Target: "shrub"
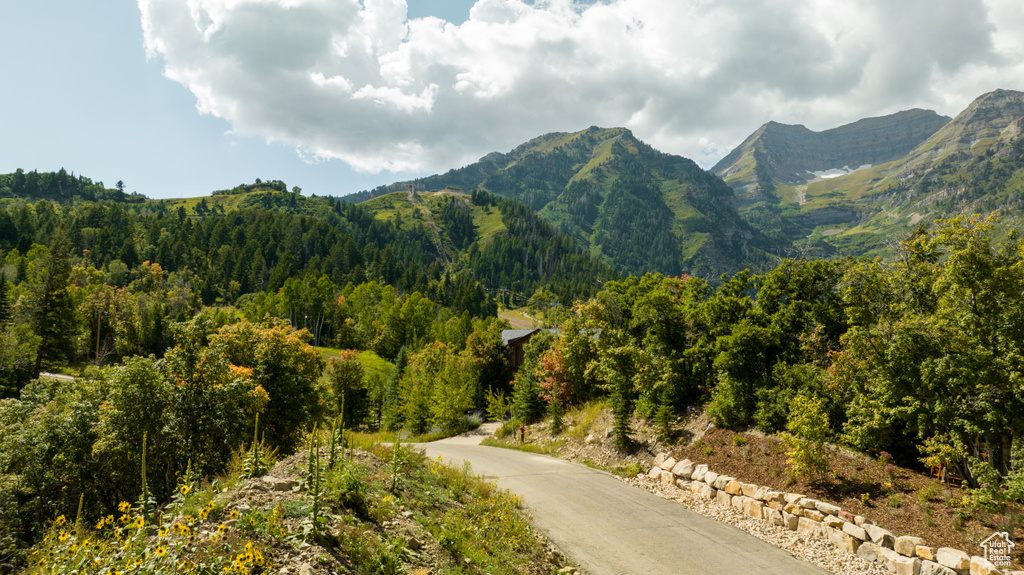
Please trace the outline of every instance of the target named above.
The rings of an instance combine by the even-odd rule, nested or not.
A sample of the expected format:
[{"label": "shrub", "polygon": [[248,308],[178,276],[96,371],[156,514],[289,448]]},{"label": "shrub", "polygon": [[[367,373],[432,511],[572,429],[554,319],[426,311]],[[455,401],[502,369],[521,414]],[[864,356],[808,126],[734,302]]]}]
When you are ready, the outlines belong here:
[{"label": "shrub", "polygon": [[787,452],[788,460],[792,472],[799,477],[822,477],[828,467],[828,457],[823,447],[829,431],[828,419],[821,401],[798,394],[790,403],[790,415],[787,427],[789,433],[782,438],[789,449]]}]

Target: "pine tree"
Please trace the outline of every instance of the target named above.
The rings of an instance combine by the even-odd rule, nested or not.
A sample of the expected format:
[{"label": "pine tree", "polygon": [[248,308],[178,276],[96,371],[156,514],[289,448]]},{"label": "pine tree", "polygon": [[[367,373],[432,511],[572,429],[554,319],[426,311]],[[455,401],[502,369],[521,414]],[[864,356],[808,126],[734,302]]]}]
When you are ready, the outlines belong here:
[{"label": "pine tree", "polygon": [[10,311],[8,299],[8,285],[4,273],[0,270],[0,326],[4,325],[10,318]]},{"label": "pine tree", "polygon": [[382,427],[386,430],[394,430],[399,428],[400,424],[400,412],[399,383],[407,365],[408,357],[407,347],[403,346],[399,351],[395,360],[395,368],[388,380],[386,384],[383,396],[382,415]]},{"label": "pine tree", "polygon": [[75,337],[77,333],[77,317],[71,296],[67,289],[70,284],[71,263],[69,259],[70,247],[67,230],[61,226],[54,235],[47,252],[40,262],[40,280],[34,291],[33,330],[41,339],[37,354],[35,370],[37,377],[44,363],[51,363],[70,359],[75,350]]}]

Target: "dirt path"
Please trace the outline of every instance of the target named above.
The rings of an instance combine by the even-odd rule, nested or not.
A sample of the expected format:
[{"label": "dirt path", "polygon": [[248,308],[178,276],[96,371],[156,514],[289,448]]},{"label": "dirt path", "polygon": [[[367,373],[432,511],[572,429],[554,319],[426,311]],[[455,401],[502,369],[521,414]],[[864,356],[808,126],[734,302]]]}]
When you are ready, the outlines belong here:
[{"label": "dirt path", "polygon": [[492,428],[483,428],[474,434],[421,445],[429,457],[440,457],[458,466],[468,460],[476,473],[496,480],[498,485],[519,495],[534,517],[534,524],[590,575],[613,575],[662,573],[699,574],[740,573],[749,574],[821,575],[827,572],[797,559],[784,551],[760,540],[745,532],[694,513],[675,503],[624,483],[607,473],[555,458],[505,449],[481,446],[479,442]]},{"label": "dirt path", "polygon": [[508,320],[514,329],[530,329],[541,326],[540,322],[528,317],[523,314],[519,315],[513,314],[503,311],[498,311],[498,318]]}]

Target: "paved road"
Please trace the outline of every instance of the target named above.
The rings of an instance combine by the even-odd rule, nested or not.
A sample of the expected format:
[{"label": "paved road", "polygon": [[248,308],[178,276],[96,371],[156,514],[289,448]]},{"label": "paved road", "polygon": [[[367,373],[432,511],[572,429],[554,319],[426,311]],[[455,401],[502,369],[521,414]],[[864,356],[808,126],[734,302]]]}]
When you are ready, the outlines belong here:
[{"label": "paved road", "polygon": [[681,505],[624,483],[608,474],[559,459],[516,451],[479,445],[481,434],[418,445],[431,457],[439,456],[458,466],[469,460],[475,473],[497,480],[498,485],[519,495],[534,517],[534,524],[589,575],[664,574],[743,574],[822,575],[828,573],[762,541],[743,531],[692,512]]}]

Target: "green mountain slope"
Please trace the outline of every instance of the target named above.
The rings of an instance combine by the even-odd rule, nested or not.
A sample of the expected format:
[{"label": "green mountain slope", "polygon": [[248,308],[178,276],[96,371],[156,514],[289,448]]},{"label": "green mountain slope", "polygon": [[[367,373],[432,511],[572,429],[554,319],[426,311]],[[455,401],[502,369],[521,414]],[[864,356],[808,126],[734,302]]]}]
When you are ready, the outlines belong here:
[{"label": "green mountain slope", "polygon": [[[802,183],[771,178],[768,195],[762,181],[752,186],[749,174],[737,169],[741,162],[734,162],[726,178],[747,201],[740,209],[749,222],[771,238],[789,238],[802,250],[813,255],[883,255],[919,225],[961,214],[1000,212],[1007,227],[1018,222],[1024,188],[1024,93],[999,90],[981,96],[962,112],[899,158],[830,177],[818,177]],[[798,161],[784,156],[782,163]],[[735,157],[752,158],[752,154],[740,154]],[[887,117],[898,123],[906,119]],[[749,192],[756,188],[761,197]]]},{"label": "green mountain slope", "polygon": [[761,127],[710,170],[722,177],[737,191],[742,205],[770,199],[776,185],[801,185],[825,175],[847,172],[868,165],[874,165],[895,160],[904,156],[948,123],[951,119],[929,110],[913,109],[882,117],[863,119],[853,123],[820,132],[812,131],[802,125],[790,125],[770,122]]},{"label": "green mountain slope", "polygon": [[619,274],[519,202],[480,192],[469,195],[454,191],[425,194],[394,193],[357,206],[327,197],[306,197],[277,180],[246,185],[205,196],[159,200],[109,190],[87,178],[58,173],[32,173],[28,181],[59,182],[61,194],[39,194],[49,186],[17,186],[25,172],[0,176],[0,253],[11,256],[0,264],[0,272],[13,281],[18,274],[18,262],[37,244],[47,244],[58,225],[67,215],[75,254],[86,253],[97,269],[125,281],[143,262],[157,262],[166,272],[194,275],[193,291],[203,303],[230,302],[245,294],[279,290],[287,278],[325,275],[339,286],[380,280],[404,292],[420,291],[445,306],[481,315],[503,289],[527,299],[540,289],[567,305],[576,299],[593,295],[605,281],[620,278]]},{"label": "green mountain slope", "polygon": [[448,187],[483,190],[520,201],[539,212],[544,219],[588,248],[590,252],[618,269],[630,273],[660,272],[670,274],[688,273],[712,278],[747,267],[762,268],[771,261],[772,242],[747,223],[736,210],[733,191],[719,179],[688,159],[658,152],[623,129],[594,128],[574,133],[553,133],[538,137],[505,154],[494,153],[465,168],[411,182],[401,182],[366,195],[374,195],[408,189],[438,190]]}]

